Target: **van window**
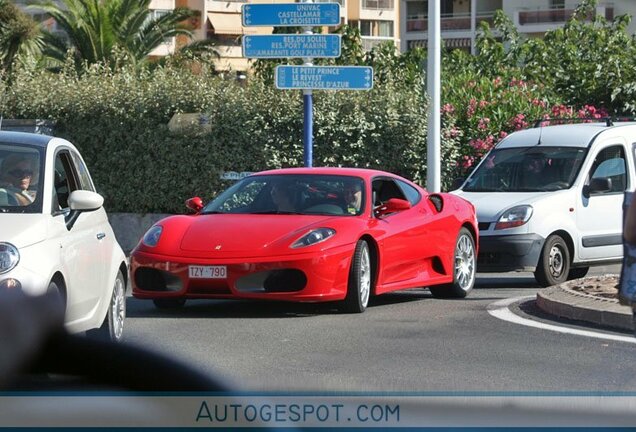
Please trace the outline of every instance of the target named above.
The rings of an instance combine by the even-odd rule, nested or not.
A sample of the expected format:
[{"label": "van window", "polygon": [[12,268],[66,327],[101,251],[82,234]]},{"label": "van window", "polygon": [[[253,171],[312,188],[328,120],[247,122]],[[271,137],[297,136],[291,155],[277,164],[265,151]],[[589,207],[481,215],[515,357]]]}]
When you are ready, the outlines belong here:
[{"label": "van window", "polygon": [[624,192],[627,186],[626,177],[626,168],[624,150],[622,146],[616,145],[604,149],[599,152],[592,165],[590,179],[599,178],[609,178],[612,184],[610,190],[602,193],[607,193]]},{"label": "van window", "polygon": [[468,179],[463,191],[478,192],[491,192],[495,191],[506,192],[554,191],[570,188],[578,175],[586,153],[586,149],[569,147],[543,147],[534,146],[500,149],[495,149],[488,153]]}]

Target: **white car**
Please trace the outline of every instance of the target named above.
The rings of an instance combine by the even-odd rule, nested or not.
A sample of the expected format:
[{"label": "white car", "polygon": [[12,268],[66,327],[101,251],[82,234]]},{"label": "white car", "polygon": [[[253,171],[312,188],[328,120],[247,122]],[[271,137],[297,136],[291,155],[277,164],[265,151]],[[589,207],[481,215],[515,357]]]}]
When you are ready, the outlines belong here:
[{"label": "white car", "polygon": [[566,280],[585,276],[590,266],[621,262],[623,253],[622,238],[622,208],[624,192],[635,187],[636,123],[617,123],[607,120],[591,123],[542,126],[512,133],[496,145],[482,160],[459,190],[452,192],[473,203],[477,212],[480,239],[477,272],[532,271],[541,286],[555,285]]},{"label": "white car", "polygon": [[128,271],[126,258],[114,235],[103,206],[103,197],[97,194],[85,163],[76,148],[67,140],[36,134],[0,131],[0,290],[19,289],[30,295],[39,295],[52,291],[59,294],[65,305],[65,327],[72,333],[92,330],[98,336],[117,341],[122,340],[126,308],[125,299]]}]

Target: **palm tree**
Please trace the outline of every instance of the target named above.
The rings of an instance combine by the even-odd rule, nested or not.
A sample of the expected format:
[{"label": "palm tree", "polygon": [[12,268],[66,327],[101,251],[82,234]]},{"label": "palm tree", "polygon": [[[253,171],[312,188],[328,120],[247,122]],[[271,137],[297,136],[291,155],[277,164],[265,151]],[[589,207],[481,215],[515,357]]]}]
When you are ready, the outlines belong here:
[{"label": "palm tree", "polygon": [[197,13],[187,8],[178,8],[156,17],[149,8],[150,0],[60,0],[58,5],[51,0],[44,0],[31,7],[43,10],[55,19],[59,28],[65,32],[66,38],[45,32],[46,49],[45,54],[63,63],[70,49],[77,63],[86,62],[90,64],[101,62],[112,65],[116,63],[117,51],[123,51],[134,64],[144,63],[151,52],[167,39],[181,35],[191,38],[192,33],[183,22]]},{"label": "palm tree", "polygon": [[24,60],[30,56],[32,58],[38,57],[42,47],[42,36],[39,25],[11,2],[7,0],[0,0],[0,73],[3,72],[10,76],[16,60]]}]

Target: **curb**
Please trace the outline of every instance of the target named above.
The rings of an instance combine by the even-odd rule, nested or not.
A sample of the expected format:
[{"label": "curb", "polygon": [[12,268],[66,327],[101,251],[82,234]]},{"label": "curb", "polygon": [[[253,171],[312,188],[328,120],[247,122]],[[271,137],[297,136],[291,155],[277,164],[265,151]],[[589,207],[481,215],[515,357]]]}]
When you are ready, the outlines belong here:
[{"label": "curb", "polygon": [[559,317],[588,322],[604,327],[634,332],[634,322],[631,307],[620,305],[617,299],[603,298],[572,290],[570,286],[576,283],[580,284],[586,279],[568,282],[541,290],[537,294],[537,306],[545,312]]}]

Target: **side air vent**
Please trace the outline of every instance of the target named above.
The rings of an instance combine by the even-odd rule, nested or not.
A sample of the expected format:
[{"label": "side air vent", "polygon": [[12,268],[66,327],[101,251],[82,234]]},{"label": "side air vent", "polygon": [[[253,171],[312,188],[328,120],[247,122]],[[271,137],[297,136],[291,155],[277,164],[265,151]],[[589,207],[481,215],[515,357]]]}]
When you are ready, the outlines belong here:
[{"label": "side air vent", "polygon": [[438,213],[442,211],[443,207],[443,200],[441,196],[436,194],[433,194],[428,197],[431,202],[432,202]]}]

